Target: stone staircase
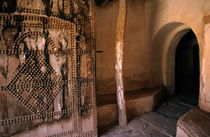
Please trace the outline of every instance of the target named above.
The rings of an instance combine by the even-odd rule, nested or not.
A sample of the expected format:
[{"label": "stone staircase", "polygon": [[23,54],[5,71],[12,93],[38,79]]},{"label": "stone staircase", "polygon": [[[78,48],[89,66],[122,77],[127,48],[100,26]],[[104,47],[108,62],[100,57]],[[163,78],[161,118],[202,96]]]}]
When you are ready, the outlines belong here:
[{"label": "stone staircase", "polygon": [[177,120],[186,112],[194,106],[192,106],[183,102],[176,98],[170,98],[170,99],[162,104],[156,111],[152,112],[145,113],[145,114],[139,117],[134,119],[128,123],[128,125],[123,128],[117,127],[112,128],[112,129],[100,137],[175,137],[176,135],[176,128]]}]

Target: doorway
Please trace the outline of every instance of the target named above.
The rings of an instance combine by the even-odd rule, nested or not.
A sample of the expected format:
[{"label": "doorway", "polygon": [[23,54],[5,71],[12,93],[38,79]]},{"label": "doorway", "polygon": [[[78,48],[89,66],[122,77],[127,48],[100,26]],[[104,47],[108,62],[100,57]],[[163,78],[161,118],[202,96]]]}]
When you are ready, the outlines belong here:
[{"label": "doorway", "polygon": [[175,60],[175,96],[176,96],[181,100],[187,103],[192,105],[196,105],[198,104],[199,92],[199,77],[200,73],[199,66],[199,48],[197,39],[193,31],[190,31],[184,35],[178,44],[176,51]]}]

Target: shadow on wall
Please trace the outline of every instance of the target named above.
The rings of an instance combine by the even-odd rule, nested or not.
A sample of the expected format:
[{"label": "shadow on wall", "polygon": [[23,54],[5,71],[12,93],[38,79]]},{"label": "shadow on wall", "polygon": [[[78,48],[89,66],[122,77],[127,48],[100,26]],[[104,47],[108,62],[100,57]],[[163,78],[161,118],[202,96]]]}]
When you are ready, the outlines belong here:
[{"label": "shadow on wall", "polygon": [[95,2],[96,6],[101,7],[105,7],[109,5],[107,4],[109,4],[113,1],[115,0],[95,0]]}]

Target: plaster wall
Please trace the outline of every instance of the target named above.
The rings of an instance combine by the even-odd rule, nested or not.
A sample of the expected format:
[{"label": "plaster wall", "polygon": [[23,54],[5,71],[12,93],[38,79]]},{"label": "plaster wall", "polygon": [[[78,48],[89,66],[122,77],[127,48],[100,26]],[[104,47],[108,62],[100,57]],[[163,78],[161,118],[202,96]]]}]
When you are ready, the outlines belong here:
[{"label": "plaster wall", "polygon": [[[168,94],[173,94],[174,88],[174,73],[175,67],[174,60],[176,48],[179,41],[188,31],[192,30],[195,34],[198,40],[200,56],[200,93],[199,106],[205,110],[210,111],[210,60],[209,49],[210,43],[209,39],[210,35],[210,4],[209,0],[185,0],[138,0],[128,0],[127,3],[128,7],[127,12],[127,16],[124,55],[124,82],[126,91],[149,87],[154,87],[160,85],[165,85],[168,90]],[[98,52],[96,56],[97,58],[97,94],[100,95],[115,93],[115,71],[114,67],[115,61],[115,28],[118,11],[118,1],[115,1],[105,7],[96,9],[97,35],[96,34],[97,44],[97,50],[103,52]]]},{"label": "plaster wall", "polygon": [[[209,34],[208,29],[210,9],[210,2],[207,0],[200,0],[199,2],[196,0],[160,0],[152,1],[148,0],[145,2],[146,22],[146,45],[148,45],[151,51],[150,56],[150,63],[151,63],[150,67],[151,73],[150,72],[151,81],[150,85],[158,85],[163,84],[167,87],[167,78],[168,72],[167,67],[169,63],[173,64],[173,60],[167,60],[167,58],[171,56],[170,47],[172,46],[175,52],[176,46],[174,46],[179,39],[178,37],[180,37],[179,33],[183,32],[182,33],[187,30],[192,29],[196,36],[198,40],[200,51],[200,69],[201,73],[200,78],[200,93],[199,106],[205,110],[210,111],[210,99],[207,97],[210,95],[209,86],[210,76],[209,69],[210,65],[209,61],[208,61],[210,57],[208,53],[210,43],[208,39],[210,35]],[[181,30],[180,27],[184,27]],[[175,37],[178,40],[174,40]]]},{"label": "plaster wall", "polygon": [[[145,33],[144,35],[145,27],[145,22],[144,1],[142,0],[128,0],[127,3],[127,18],[125,35],[124,60],[124,76],[125,90],[128,91],[134,90],[150,86],[149,85],[149,63],[148,56],[149,58],[148,50],[148,46],[145,45]],[[96,46],[97,51],[101,51],[96,53],[97,65],[96,72],[97,70],[97,94],[102,95],[114,93],[116,92],[115,77],[115,28],[117,19],[118,11],[118,1],[113,1],[108,6],[101,8],[96,8],[96,38],[97,48]]]}]

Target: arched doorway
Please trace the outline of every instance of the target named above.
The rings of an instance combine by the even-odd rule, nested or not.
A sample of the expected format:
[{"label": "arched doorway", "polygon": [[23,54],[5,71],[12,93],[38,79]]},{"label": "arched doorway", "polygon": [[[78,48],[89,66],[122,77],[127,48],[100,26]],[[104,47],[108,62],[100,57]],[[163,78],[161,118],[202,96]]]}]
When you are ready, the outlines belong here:
[{"label": "arched doorway", "polygon": [[180,99],[185,102],[193,105],[197,105],[198,104],[199,90],[199,72],[200,74],[199,67],[199,51],[198,42],[196,37],[192,30],[190,31],[184,35],[179,42],[177,48],[176,47],[175,62],[175,96],[176,96]]},{"label": "arched doorway", "polygon": [[[200,68],[199,61],[199,44],[202,44],[200,40],[196,38],[196,36],[193,30],[187,25],[183,23],[179,22],[172,22],[162,26],[156,34],[152,42],[151,67],[151,73],[152,81],[155,85],[159,84],[159,85],[163,84],[166,88],[167,94],[170,96],[175,96],[184,101],[193,105],[197,105],[199,101],[199,66]],[[176,68],[177,63],[176,62],[176,52],[180,47],[184,48],[184,46],[179,46],[184,40],[181,39],[187,39],[188,36],[191,42],[191,49],[190,49],[194,55],[190,55],[195,59],[191,59],[193,62],[194,67],[190,67],[193,68],[197,68],[193,71],[195,72],[191,71],[192,77],[198,77],[192,81],[190,81],[194,83],[191,89],[195,91],[191,94],[191,90],[187,93],[178,92],[176,77],[177,77],[175,72],[177,71]],[[179,81],[183,84],[187,82]],[[183,67],[188,63],[184,63]],[[185,59],[179,59],[182,61]],[[189,71],[187,67],[185,68]],[[189,43],[184,45],[188,45],[190,42]],[[198,52],[193,52],[193,51],[197,51]]]}]

